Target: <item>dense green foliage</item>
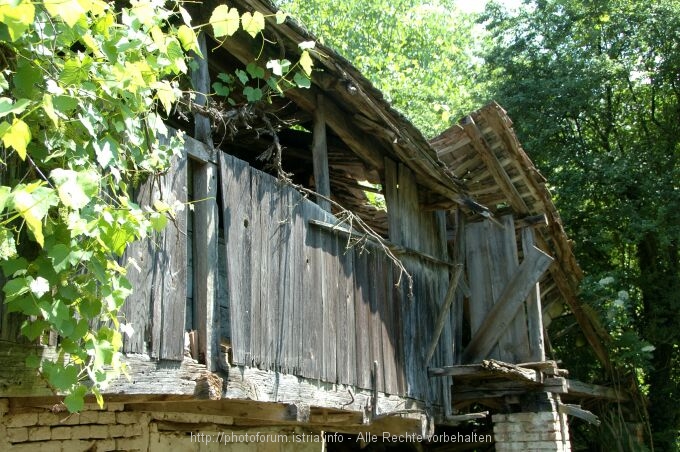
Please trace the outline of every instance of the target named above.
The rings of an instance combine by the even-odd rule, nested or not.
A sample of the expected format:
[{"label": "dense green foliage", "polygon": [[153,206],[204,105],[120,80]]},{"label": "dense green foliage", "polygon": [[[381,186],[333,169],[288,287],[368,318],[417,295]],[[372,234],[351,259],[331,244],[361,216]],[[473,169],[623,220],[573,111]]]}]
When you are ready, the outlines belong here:
[{"label": "dense green foliage", "polygon": [[[30,340],[35,340],[52,330],[60,336],[57,362],[44,361],[39,371],[54,390],[69,394],[64,401],[70,411],[79,411],[85,394],[92,391],[101,402],[100,390],[125,367],[119,358],[123,331],[133,332],[117,314],[131,289],[119,260],[128,244],[164,227],[166,212],[174,207],[160,204],[154,209],[142,209],[128,198],[130,183],[165,169],[172,155],[180,150],[178,139],[162,146],[157,138],[166,133],[162,118],[180,94],[177,77],[187,71],[184,51],[196,48],[196,36],[187,22],[178,27],[169,24],[170,18],[181,12],[139,1],[117,12],[107,2],[52,1],[38,2],[19,0],[0,4],[0,34],[2,57],[0,133],[4,147],[2,166],[0,249],[7,312],[17,312],[27,316],[20,331]],[[28,364],[37,367],[40,360],[31,360]]]},{"label": "dense green foliage", "polygon": [[[570,236],[575,239],[578,260],[588,275],[582,299],[598,309],[613,338],[612,357],[617,365],[635,372],[649,386],[649,413],[657,450],[675,451],[680,420],[680,364],[677,359],[680,334],[680,273],[678,247],[680,236],[680,2],[668,0],[647,3],[624,0],[583,1],[579,0],[543,0],[528,3],[518,14],[509,15],[496,5],[488,6],[485,19],[494,41],[485,57],[492,94],[510,112],[523,145],[553,186],[553,193]],[[578,354],[562,353],[564,360],[574,356],[573,368],[579,368]]]},{"label": "dense green foliage", "polygon": [[[135,329],[121,318],[120,309],[133,289],[126,278],[127,268],[137,263],[122,258],[129,243],[155,235],[182,205],[176,201],[156,201],[152,207],[140,207],[129,196],[134,185],[164,172],[172,158],[182,151],[182,135],[170,137],[163,121],[179,99],[191,97],[179,88],[186,85],[190,50],[200,55],[196,31],[205,25],[193,25],[181,1],[134,0],[126,7],[98,0],[0,0],[0,137],[2,141],[0,167],[0,264],[4,281],[5,314],[18,313],[23,321],[21,332],[28,340],[43,343],[50,333],[58,335],[56,361],[31,357],[26,364],[37,369],[54,391],[67,395],[64,402],[69,411],[79,411],[88,392],[102,404],[101,389],[126,369],[120,352],[124,334],[132,335]],[[272,74],[251,64],[240,78],[238,95],[256,101],[291,86],[308,87],[313,43],[302,43],[301,58],[295,64],[281,59],[266,63]],[[241,28],[255,38],[265,27],[265,16],[218,5],[209,19],[215,38],[227,38]],[[225,86],[215,85],[221,96],[229,95]],[[223,74],[224,80],[235,80],[230,74]],[[277,14],[276,21],[286,19],[284,14]],[[268,86],[267,94],[257,85]]]},{"label": "dense green foliage", "polygon": [[437,0],[430,2],[415,0],[389,0],[332,2],[328,1],[283,0],[278,3],[304,24],[325,43],[347,58],[382,91],[393,105],[413,121],[426,136],[431,136],[447,128],[452,120],[472,109],[475,74],[479,73],[480,60],[474,59],[473,18],[458,11],[451,0]]}]

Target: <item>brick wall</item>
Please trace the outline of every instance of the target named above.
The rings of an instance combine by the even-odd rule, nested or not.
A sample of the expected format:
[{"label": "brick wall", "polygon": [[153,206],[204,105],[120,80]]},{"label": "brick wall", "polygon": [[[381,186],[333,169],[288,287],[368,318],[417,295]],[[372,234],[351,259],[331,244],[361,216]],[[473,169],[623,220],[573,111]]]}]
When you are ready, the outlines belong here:
[{"label": "brick wall", "polygon": [[497,414],[492,416],[497,452],[515,452],[538,451],[571,452],[566,416],[554,411],[513,413],[507,414]]},{"label": "brick wall", "polygon": [[[95,405],[88,405],[80,414],[52,413],[46,408],[30,408],[10,409],[11,405],[7,399],[0,399],[0,451],[14,452],[95,451],[141,451],[164,452],[199,451],[266,452],[319,452],[323,450],[323,442],[314,441],[315,433],[293,427],[286,429],[265,427],[244,429],[233,426],[233,419],[227,416],[220,416],[180,413],[154,412],[124,412],[124,404],[110,403],[102,411]],[[217,442],[218,438],[259,434],[260,440],[233,443],[225,441]],[[277,441],[267,441],[266,435],[280,435]],[[294,441],[302,437],[304,442]]]}]

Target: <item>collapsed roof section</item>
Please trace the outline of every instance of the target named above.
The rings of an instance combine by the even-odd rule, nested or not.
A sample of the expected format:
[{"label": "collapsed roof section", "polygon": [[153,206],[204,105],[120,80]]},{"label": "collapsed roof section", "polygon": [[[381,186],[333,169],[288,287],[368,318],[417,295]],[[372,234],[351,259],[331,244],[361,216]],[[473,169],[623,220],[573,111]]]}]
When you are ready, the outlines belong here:
[{"label": "collapsed roof section", "polygon": [[608,354],[602,342],[606,335],[599,324],[595,313],[579,302],[577,295],[583,274],[576,260],[544,178],[533,164],[521,146],[512,128],[512,122],[503,109],[497,103],[493,102],[464,118],[460,122],[430,141],[440,159],[445,163],[455,176],[467,186],[470,196],[488,208],[495,215],[510,211],[519,218],[537,218],[547,226],[538,229],[537,244],[541,249],[556,258],[540,283],[545,325],[561,314],[565,302],[573,313],[591,346],[602,363],[608,366]]}]

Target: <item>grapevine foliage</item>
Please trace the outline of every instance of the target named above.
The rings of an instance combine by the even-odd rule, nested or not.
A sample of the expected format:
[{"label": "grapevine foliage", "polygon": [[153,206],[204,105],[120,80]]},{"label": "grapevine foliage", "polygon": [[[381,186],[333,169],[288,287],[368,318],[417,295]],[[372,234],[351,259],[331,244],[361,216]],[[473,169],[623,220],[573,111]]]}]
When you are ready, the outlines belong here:
[{"label": "grapevine foliage", "polygon": [[[37,369],[54,391],[65,395],[64,403],[70,412],[81,410],[85,395],[93,394],[101,406],[106,385],[126,369],[121,350],[123,335],[135,333],[120,315],[121,308],[133,289],[126,277],[127,270],[121,259],[128,245],[162,229],[176,207],[158,203],[152,207],[141,207],[129,197],[133,184],[166,170],[172,157],[182,151],[182,135],[160,140],[168,132],[163,121],[183,95],[180,83],[188,71],[189,51],[200,53],[196,36],[205,25],[194,25],[180,1],[134,0],[125,8],[100,0],[0,0],[0,265],[4,279],[5,312],[22,314],[21,333],[31,341],[42,342],[51,331],[59,335],[56,360],[27,359],[27,364]],[[240,13],[233,8],[217,7],[210,21],[214,37],[226,37],[241,29],[256,37],[266,24],[261,13]],[[306,72],[299,80],[308,84],[311,67],[308,53],[303,63]]]}]

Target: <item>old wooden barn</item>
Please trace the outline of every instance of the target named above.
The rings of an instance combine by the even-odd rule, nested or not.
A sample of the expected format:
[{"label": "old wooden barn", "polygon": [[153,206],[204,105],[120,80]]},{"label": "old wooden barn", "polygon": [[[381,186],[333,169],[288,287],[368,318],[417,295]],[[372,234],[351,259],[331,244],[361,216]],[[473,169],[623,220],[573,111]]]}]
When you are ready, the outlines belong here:
[{"label": "old wooden barn", "polygon": [[[342,450],[328,435],[337,432],[355,446],[373,447],[367,434],[414,435],[407,446],[415,450],[432,445],[453,450],[570,450],[565,413],[593,420],[586,411],[565,402],[590,398],[621,399],[616,390],[571,381],[551,358],[548,327],[552,319],[570,309],[599,359],[609,363],[597,322],[576,296],[581,274],[544,181],[516,140],[510,120],[500,106],[490,103],[429,143],[351,64],[318,42],[311,89],[290,89],[270,103],[229,103],[199,96],[191,114],[178,115],[168,127],[186,132],[185,152],[159,180],[145,182],[135,194],[138,203],[149,204],[160,198],[185,204],[165,231],[126,251],[136,293],[125,303],[125,318],[137,331],[124,345],[132,380],[122,379],[108,389],[104,411],[90,403],[86,412],[71,416],[51,412],[56,399],[40,379],[23,366],[26,354],[52,355],[50,344],[26,344],[16,340],[16,326],[5,314],[0,333],[0,449],[5,450],[159,450],[169,447],[184,450],[265,450],[262,439],[216,445],[229,435],[278,434],[267,450]],[[238,34],[221,43],[203,34],[204,55],[193,74],[194,89],[205,94],[218,75],[284,52],[292,61],[300,51],[298,43],[315,39],[291,20],[279,25],[270,20],[264,44]],[[275,9],[264,0],[229,0],[240,11],[259,11],[271,19]],[[468,435],[468,442],[426,442],[440,433]],[[384,200],[384,208],[368,201],[375,195]],[[199,11],[212,11],[214,2],[205,1]],[[309,435],[303,443],[291,444],[296,435]],[[480,435],[472,437],[469,420]]]}]

